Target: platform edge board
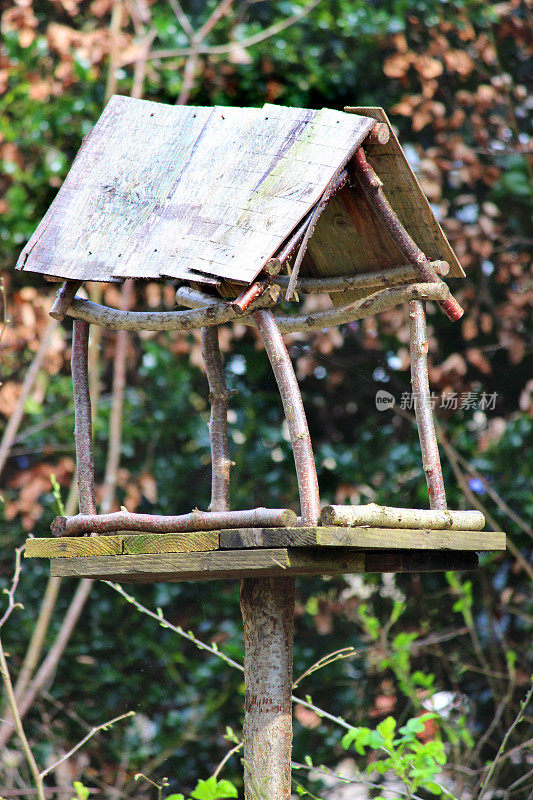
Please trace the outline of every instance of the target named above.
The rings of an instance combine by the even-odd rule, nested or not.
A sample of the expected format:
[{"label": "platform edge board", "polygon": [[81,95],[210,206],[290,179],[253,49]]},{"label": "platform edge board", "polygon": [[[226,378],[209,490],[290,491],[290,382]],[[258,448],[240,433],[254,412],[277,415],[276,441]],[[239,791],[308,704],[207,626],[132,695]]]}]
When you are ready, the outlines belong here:
[{"label": "platform edge board", "polygon": [[51,576],[56,577],[66,577],[70,576],[109,579],[116,579],[122,582],[151,582],[230,579],[252,576],[262,577],[266,576],[313,575],[364,572],[364,553],[349,551],[336,553],[282,548],[264,549],[157,554],[55,558],[51,560]]},{"label": "platform edge board", "polygon": [[314,549],[303,551],[297,548],[277,548],[251,550],[194,552],[177,554],[149,554],[114,556],[55,558],[51,560],[51,575],[55,577],[79,577],[110,579],[134,583],[174,582],[196,580],[240,579],[245,577],[280,576],[330,575],[369,572],[426,572],[450,570],[472,570],[478,567],[477,553],[448,551],[432,552],[425,551],[365,552],[352,550]]},{"label": "platform edge board", "polygon": [[219,548],[219,532],[202,532],[193,533],[147,534],[130,534],[126,533],[94,536],[41,538],[31,538],[26,541],[25,557],[32,558],[84,557],[143,553],[188,552],[215,550]]},{"label": "platform edge board", "polygon": [[225,530],[220,532],[220,549],[260,548],[265,547],[348,547],[366,550],[370,549],[391,550],[475,551],[497,551],[506,549],[506,541],[504,532],[480,531],[456,531],[354,527],[320,526],[301,528],[256,528]]},{"label": "platform edge board", "polygon": [[357,548],[363,550],[392,550],[478,552],[503,551],[506,547],[505,533],[500,532],[484,531],[449,531],[327,526],[322,527],[268,528],[254,528],[201,532],[158,534],[138,534],[126,533],[96,536],[48,538],[29,538],[26,543],[26,557],[56,558],[67,557],[99,557],[109,555],[173,553],[258,549],[283,547],[300,548]]},{"label": "platform edge board", "polygon": [[65,537],[55,538],[30,538],[26,540],[25,551],[25,558],[46,558],[118,556],[122,554],[123,540],[123,535],[117,534],[108,536]]}]

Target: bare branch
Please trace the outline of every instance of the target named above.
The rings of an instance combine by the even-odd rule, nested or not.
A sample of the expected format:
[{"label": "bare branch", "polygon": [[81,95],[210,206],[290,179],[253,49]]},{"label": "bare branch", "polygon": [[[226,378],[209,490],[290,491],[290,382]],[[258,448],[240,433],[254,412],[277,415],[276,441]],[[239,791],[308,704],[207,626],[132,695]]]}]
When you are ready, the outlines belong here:
[{"label": "bare branch", "polygon": [[34,385],[35,381],[51,343],[52,336],[58,327],[58,322],[55,320],[50,320],[31,364],[26,373],[18,400],[15,408],[11,415],[4,431],[0,445],[0,475],[4,467],[24,414],[24,409],[26,401]]},{"label": "bare branch", "polygon": [[417,300],[409,302],[410,338],[411,368],[411,380],[417,426],[422,454],[422,461],[428,489],[430,509],[447,509],[445,491],[433,417],[433,411],[431,402],[427,362],[428,345],[424,302]]},{"label": "bare branch", "polygon": [[263,342],[278,385],[288,426],[296,469],[300,499],[302,521],[304,525],[316,525],[320,515],[319,491],[313,452],[306,417],[297,381],[290,358],[273,314],[269,309],[256,312],[253,317]]},{"label": "bare branch", "polygon": [[73,747],[59,759],[40,773],[40,777],[43,778],[48,774],[53,771],[61,764],[67,760],[85,744],[100,731],[106,731],[115,723],[129,717],[134,716],[136,712],[132,711],[129,711],[95,727],[92,727],[85,737],[84,737]]},{"label": "bare branch", "polygon": [[[297,292],[314,294],[319,293],[330,293],[345,292],[352,289],[381,288],[404,284],[409,284],[417,280],[417,274],[415,268],[411,265],[407,265],[384,269],[370,273],[314,278],[298,277],[295,288]],[[449,270],[448,262],[440,261],[430,262],[439,275],[446,275]],[[280,275],[275,280],[283,289],[288,286],[290,276]]]},{"label": "bare branch", "polygon": [[[426,257],[407,232],[384,194],[381,181],[367,160],[363,148],[359,147],[353,159],[354,171],[370,203],[383,226],[406,260],[414,266],[417,271],[420,281],[429,282],[439,282],[439,278]],[[450,295],[445,299],[439,301],[439,305],[452,321],[456,321],[465,313],[454,297]]]},{"label": "bare branch", "polygon": [[106,534],[118,531],[136,531],[156,533],[164,533],[206,531],[244,527],[289,527],[296,524],[297,518],[296,513],[289,509],[276,509],[256,508],[251,510],[205,512],[197,509],[188,514],[168,516],[145,514],[123,511],[104,514],[81,514],[71,517],[56,517],[52,523],[52,533],[59,536],[76,536],[91,532]]},{"label": "bare branch", "polygon": [[[240,47],[247,48],[266,40],[280,33],[301,20],[317,6],[320,0],[313,0],[299,11],[280,22],[269,26],[259,33],[241,40],[237,40],[237,43]],[[192,48],[177,48],[173,49],[159,50],[152,51],[149,58],[153,59],[172,58],[185,56],[189,56],[196,51]],[[227,54],[231,52],[236,42],[231,41],[226,44],[213,46],[202,45],[197,50],[198,54],[221,55]]]}]

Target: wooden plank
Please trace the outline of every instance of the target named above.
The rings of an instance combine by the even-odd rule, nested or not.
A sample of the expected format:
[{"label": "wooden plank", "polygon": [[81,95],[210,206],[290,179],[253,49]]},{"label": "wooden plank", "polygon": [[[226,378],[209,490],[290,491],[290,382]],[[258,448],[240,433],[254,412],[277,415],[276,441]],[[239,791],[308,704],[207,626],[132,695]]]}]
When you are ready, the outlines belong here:
[{"label": "wooden plank", "polygon": [[365,572],[371,573],[398,572],[435,572],[455,570],[475,570],[478,566],[478,553],[450,551],[437,552],[433,551],[404,551],[390,552],[376,551],[365,554]]},{"label": "wooden plank", "polygon": [[384,190],[405,228],[430,260],[442,259],[448,262],[450,266],[449,277],[466,277],[463,270],[432,210],[429,202],[421,188],[416,177],[407,160],[384,109],[379,107],[350,107],[344,108],[347,113],[368,116],[388,125],[391,131],[390,139],[386,144],[368,148],[368,160],[384,184]]},{"label": "wooden plank", "polygon": [[[301,274],[316,276],[371,273],[379,270],[380,262],[384,268],[397,266],[403,263],[403,256],[387,234],[358,183],[352,187],[344,187],[329,203],[318,223],[302,265]],[[405,228],[417,244],[430,260],[446,260],[450,266],[449,277],[464,277],[464,273],[417,180],[392,129],[388,143],[366,148],[368,160],[383,182],[385,193]],[[375,289],[362,288],[330,295],[334,306],[352,302],[373,293]],[[371,117],[390,126],[386,113],[380,108],[347,107],[346,111]]]},{"label": "wooden plank", "polygon": [[288,546],[297,547],[322,546],[327,547],[354,547],[365,549],[393,550],[397,549],[420,550],[489,551],[505,550],[505,534],[500,532],[423,530],[382,528],[325,526],[319,527],[273,529],[269,528],[229,530],[220,532],[220,549],[227,549]]},{"label": "wooden plank", "polygon": [[123,534],[118,535],[75,537],[47,538],[30,538],[26,540],[25,558],[52,558],[118,555],[122,553]]},{"label": "wooden plank", "polygon": [[277,548],[269,549],[226,551],[211,551],[200,553],[124,555],[81,558],[71,557],[51,560],[51,575],[58,577],[82,577],[116,579],[125,582],[143,583],[200,580],[237,579],[247,577],[335,574],[361,572],[364,568],[364,554],[348,551],[333,553],[329,550],[325,552],[315,550],[303,551],[296,549]]},{"label": "wooden plank", "polygon": [[138,535],[124,536],[123,547],[123,554],[150,554],[165,553],[198,552],[217,550],[219,546],[219,532],[209,532],[187,533],[153,534],[148,533]]},{"label": "wooden plank", "polygon": [[263,108],[197,107],[175,106],[114,96],[85,141],[57,197],[18,261],[18,268],[71,279],[102,280],[119,277],[159,278],[164,276],[198,279],[198,273],[250,283],[285,239],[320,198],[333,175],[346,162],[374,124],[372,119],[326,109],[319,111],[267,105]]}]

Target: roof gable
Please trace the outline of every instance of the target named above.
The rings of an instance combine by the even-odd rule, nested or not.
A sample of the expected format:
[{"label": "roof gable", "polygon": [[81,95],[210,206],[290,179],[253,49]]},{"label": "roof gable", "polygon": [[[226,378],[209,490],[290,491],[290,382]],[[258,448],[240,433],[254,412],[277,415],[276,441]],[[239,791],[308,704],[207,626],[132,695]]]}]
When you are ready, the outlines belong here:
[{"label": "roof gable", "polygon": [[105,281],[126,277],[153,278],[172,277],[194,280],[202,274],[248,283],[252,281],[290,233],[316,203],[374,125],[373,118],[325,109],[319,111],[266,105],[262,109],[174,106],[114,96],[85,140],[60,191],[18,261],[17,267],[56,278]]}]

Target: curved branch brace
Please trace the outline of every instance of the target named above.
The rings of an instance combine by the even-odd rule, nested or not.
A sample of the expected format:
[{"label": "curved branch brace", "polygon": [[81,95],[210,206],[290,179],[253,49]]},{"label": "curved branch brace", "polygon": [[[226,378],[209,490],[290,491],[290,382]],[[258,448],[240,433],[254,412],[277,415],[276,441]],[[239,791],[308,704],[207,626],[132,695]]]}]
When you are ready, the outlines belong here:
[{"label": "curved branch brace", "polygon": [[[384,194],[381,181],[366,158],[364,150],[361,146],[356,152],[353,161],[356,175],[371,205],[385,229],[405,258],[416,270],[420,280],[426,282],[439,282],[440,280],[437,274],[426,257],[407,232]],[[457,321],[465,312],[452,295],[451,295],[439,302],[440,307],[452,321]]]},{"label": "curved branch brace", "polygon": [[431,509],[447,509],[447,504],[441,466],[433,418],[428,374],[427,359],[428,348],[425,313],[425,309],[423,301],[416,300],[409,303],[411,370],[411,381],[414,400],[415,413],[421,448],[423,467],[425,473]]},{"label": "curved branch brace", "polygon": [[88,358],[89,324],[81,320],[75,320],[73,326],[71,365],[73,388],[75,423],[75,443],[79,509],[82,514],[96,514],[94,483],[94,468],[92,442],[91,402],[90,398],[87,366]]},{"label": "curved branch brace", "polygon": [[233,393],[227,388],[219,343],[218,327],[201,328],[201,340],[202,352],[210,394],[211,412],[209,429],[210,433],[212,469],[212,483],[210,511],[215,512],[229,511],[230,469],[233,463],[230,459],[227,426],[227,416],[229,399]]},{"label": "curved branch brace", "polygon": [[[314,313],[289,315],[279,314],[273,316],[281,334],[293,333],[301,331],[320,330],[371,316],[413,299],[441,300],[449,296],[449,288],[442,282],[389,287],[345,306],[341,306]],[[183,305],[198,309],[221,308],[225,305],[224,301],[215,300],[209,296],[197,290],[182,286],[176,293],[176,299]],[[253,325],[253,317],[244,315],[237,319],[245,325]]]},{"label": "curved branch brace", "polygon": [[270,309],[254,312],[253,318],[262,339],[278,385],[288,426],[296,468],[300,499],[302,525],[316,525],[320,515],[320,507],[318,483],[310,436],[301,396],[290,358],[273,314]]}]

